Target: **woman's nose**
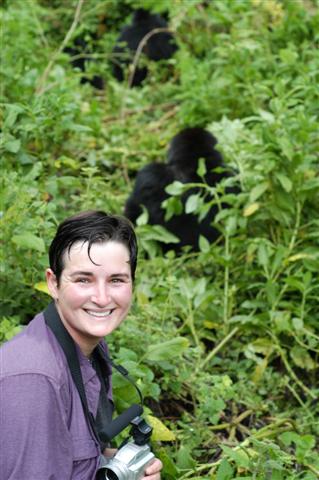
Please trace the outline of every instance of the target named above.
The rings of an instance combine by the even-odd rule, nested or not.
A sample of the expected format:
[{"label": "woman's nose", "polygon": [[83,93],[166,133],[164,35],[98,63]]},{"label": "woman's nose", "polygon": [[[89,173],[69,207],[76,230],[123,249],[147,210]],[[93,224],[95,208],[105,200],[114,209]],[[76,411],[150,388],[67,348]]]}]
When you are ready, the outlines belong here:
[{"label": "woman's nose", "polygon": [[101,307],[105,306],[109,303],[110,303],[111,298],[109,290],[107,286],[105,285],[100,285],[95,287],[93,294],[91,298],[93,302]]}]

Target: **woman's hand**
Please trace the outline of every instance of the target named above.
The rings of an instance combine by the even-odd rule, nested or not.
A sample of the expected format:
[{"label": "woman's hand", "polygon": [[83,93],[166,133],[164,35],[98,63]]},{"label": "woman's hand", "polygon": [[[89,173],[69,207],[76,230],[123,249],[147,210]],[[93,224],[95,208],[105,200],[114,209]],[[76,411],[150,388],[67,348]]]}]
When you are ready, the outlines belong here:
[{"label": "woman's hand", "polygon": [[160,472],[161,472],[163,465],[161,461],[159,459],[155,458],[150,465],[149,464],[145,471],[145,476],[141,479],[144,480],[160,480],[161,476]]},{"label": "woman's hand", "polygon": [[111,458],[117,453],[118,449],[112,448],[107,447],[103,452],[103,455],[107,458]]},{"label": "woman's hand", "polygon": [[[162,471],[163,465],[161,461],[159,459],[155,458],[147,467],[145,470],[145,476],[141,479],[144,480],[160,480],[161,476],[160,472]],[[103,453],[107,458],[113,457],[116,453],[119,450],[110,448],[106,448]]]}]

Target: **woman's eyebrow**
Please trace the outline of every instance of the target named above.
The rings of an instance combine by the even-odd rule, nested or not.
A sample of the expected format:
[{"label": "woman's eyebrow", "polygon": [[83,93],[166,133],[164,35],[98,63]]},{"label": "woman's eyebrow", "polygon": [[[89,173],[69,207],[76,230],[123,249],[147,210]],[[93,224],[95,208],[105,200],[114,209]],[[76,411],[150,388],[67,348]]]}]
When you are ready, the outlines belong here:
[{"label": "woman's eyebrow", "polygon": [[73,272],[70,276],[72,277],[81,275],[84,276],[91,276],[93,275],[92,272],[84,271],[77,271]]},{"label": "woman's eyebrow", "polygon": [[130,278],[130,275],[126,273],[115,273],[109,276],[112,278],[115,277]]},{"label": "woman's eyebrow", "polygon": [[[75,271],[70,274],[71,277],[80,276],[93,276],[93,273],[88,271]],[[130,278],[130,275],[126,273],[114,273],[110,275],[110,278],[115,278],[113,277],[120,278],[118,277],[125,278]]]}]

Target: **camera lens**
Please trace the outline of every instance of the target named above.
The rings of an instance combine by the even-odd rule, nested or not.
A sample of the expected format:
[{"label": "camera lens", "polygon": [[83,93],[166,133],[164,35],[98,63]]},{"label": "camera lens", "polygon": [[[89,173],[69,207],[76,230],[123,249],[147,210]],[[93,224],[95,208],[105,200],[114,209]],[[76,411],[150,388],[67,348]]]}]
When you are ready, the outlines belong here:
[{"label": "camera lens", "polygon": [[118,476],[111,470],[107,469],[106,470],[106,476],[107,474],[106,478],[109,480],[119,480]]}]

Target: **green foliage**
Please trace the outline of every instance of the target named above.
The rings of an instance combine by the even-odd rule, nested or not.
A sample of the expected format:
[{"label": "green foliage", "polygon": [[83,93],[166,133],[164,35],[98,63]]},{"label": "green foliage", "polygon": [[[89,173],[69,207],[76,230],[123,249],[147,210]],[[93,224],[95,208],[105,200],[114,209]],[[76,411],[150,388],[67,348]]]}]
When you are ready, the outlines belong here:
[{"label": "green foliage", "polygon": [[1,343],[8,340],[17,334],[18,334],[21,329],[21,327],[19,324],[19,317],[14,317],[8,318],[3,316],[0,322],[0,341]]},{"label": "green foliage", "polygon": [[[170,196],[163,204],[167,219],[182,212],[181,194],[200,185],[203,193],[193,192],[184,208],[203,219],[213,204],[219,209],[214,224],[222,238],[212,245],[200,237],[200,253],[192,253],[186,248],[180,257],[169,251],[164,257],[156,241],[173,242],[177,239],[161,227],[148,225],[146,211],[140,216],[137,228],[140,250],[133,309],[121,328],[108,339],[113,357],[130,371],[141,389],[149,409],[175,434],[175,440],[154,442],[153,448],[164,463],[163,479],[256,480],[313,480],[319,476],[318,451],[318,357],[319,351],[318,306],[319,284],[318,70],[318,2],[314,0],[217,0],[213,2],[152,0],[85,0],[68,46],[77,35],[99,32],[90,42],[94,52],[87,73],[103,75],[106,87],[102,94],[79,82],[81,73],[72,69],[62,47],[75,17],[77,1],[17,0],[1,4],[2,39],[1,142],[2,185],[1,192],[1,232],[2,298],[0,342],[8,340],[48,302],[49,297],[37,286],[43,281],[49,243],[59,221],[78,210],[97,208],[120,214],[138,169],[152,160],[164,161],[169,140],[184,126],[204,126],[216,136],[228,167],[235,168],[239,174],[213,188],[202,183],[185,185],[176,181],[166,189]],[[168,62],[148,63],[149,75],[142,88],[132,89],[113,80],[109,61],[119,27],[130,19],[133,7],[151,7],[155,12],[167,12],[180,49]],[[118,412],[137,400],[135,389],[114,374],[114,392]],[[242,189],[237,196],[225,194],[225,187],[236,180]],[[205,176],[205,165],[199,161],[198,174]],[[226,201],[231,208],[223,210],[220,205]]]}]

